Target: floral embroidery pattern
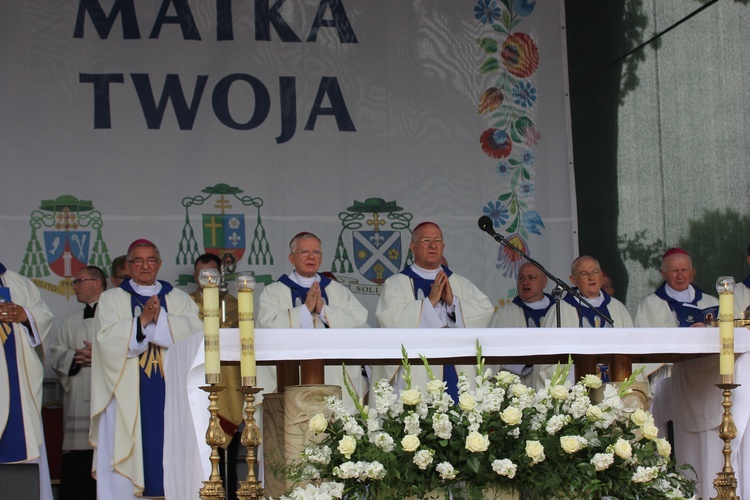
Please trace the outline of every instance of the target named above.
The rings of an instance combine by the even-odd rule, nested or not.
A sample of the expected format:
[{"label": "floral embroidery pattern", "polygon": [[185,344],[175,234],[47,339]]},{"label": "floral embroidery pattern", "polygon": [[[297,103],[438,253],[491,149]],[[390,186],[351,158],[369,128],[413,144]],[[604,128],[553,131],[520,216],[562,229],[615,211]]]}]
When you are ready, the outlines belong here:
[{"label": "floral embroidery pattern", "polygon": [[[498,161],[493,167],[507,188],[496,199],[486,203],[481,211],[493,220],[494,226],[510,234],[506,239],[518,248],[528,253],[529,249],[528,240],[531,234],[540,235],[545,226],[542,217],[533,209],[534,193],[533,167],[535,156],[532,148],[542,140],[542,135],[535,127],[534,121],[538,97],[534,78],[539,65],[539,50],[532,35],[515,30],[522,21],[533,12],[537,0],[478,0],[474,8],[474,15],[478,23],[493,30],[478,40],[478,44],[487,56],[479,68],[480,74],[493,76],[492,84],[484,90],[479,98],[478,113],[486,117],[490,125],[480,136],[481,149],[488,157]],[[497,267],[506,277],[515,278],[522,263],[519,255],[502,246],[499,250]]]}]

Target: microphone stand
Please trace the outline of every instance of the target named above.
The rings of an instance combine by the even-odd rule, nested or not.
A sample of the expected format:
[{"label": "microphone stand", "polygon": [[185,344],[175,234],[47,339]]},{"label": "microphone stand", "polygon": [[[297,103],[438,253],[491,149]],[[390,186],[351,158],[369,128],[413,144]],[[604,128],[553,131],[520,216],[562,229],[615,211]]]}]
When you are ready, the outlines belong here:
[{"label": "microphone stand", "polygon": [[557,328],[561,327],[560,301],[562,296],[563,290],[571,294],[598,314],[609,324],[613,326],[613,320],[607,315],[603,313],[596,308],[581,295],[576,288],[571,287],[548,271],[538,262],[532,258],[526,253],[509,242],[501,235],[494,231],[492,220],[486,216],[482,216],[478,222],[480,229],[486,232],[502,245],[520,255],[527,261],[531,263],[546,275],[549,280],[553,281],[556,285],[552,292],[553,298],[555,299],[556,317],[556,322]]}]

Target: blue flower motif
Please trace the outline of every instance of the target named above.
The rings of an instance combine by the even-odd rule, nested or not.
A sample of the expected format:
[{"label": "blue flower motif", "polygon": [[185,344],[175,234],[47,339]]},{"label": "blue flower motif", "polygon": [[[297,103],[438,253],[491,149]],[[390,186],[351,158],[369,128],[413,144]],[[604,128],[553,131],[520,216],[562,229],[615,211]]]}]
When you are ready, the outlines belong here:
[{"label": "blue flower motif", "polygon": [[492,24],[499,19],[501,15],[501,11],[496,1],[497,0],[480,0],[474,9],[476,19],[480,21],[483,24]]},{"label": "blue flower motif", "polygon": [[529,180],[525,180],[518,185],[518,192],[522,197],[527,198],[533,196],[534,192],[534,186],[533,182]]},{"label": "blue flower motif", "polygon": [[509,175],[514,168],[511,164],[506,161],[500,161],[496,166],[496,173],[501,177],[505,177]]},{"label": "blue flower motif", "polygon": [[499,227],[507,222],[509,216],[509,212],[507,208],[502,203],[489,201],[486,207],[483,207],[483,212],[490,217],[493,221],[495,227]]},{"label": "blue flower motif", "polygon": [[525,149],[522,153],[520,158],[523,164],[524,164],[528,166],[532,165],[534,163],[535,157],[532,150],[528,149]]},{"label": "blue flower motif", "polygon": [[514,13],[515,13],[522,17],[527,17],[533,11],[535,6],[536,0],[513,0],[512,4]]},{"label": "blue flower motif", "polygon": [[541,231],[540,228],[546,228],[541,217],[536,211],[531,210],[523,213],[521,221],[524,227],[530,232],[534,234],[541,235]]},{"label": "blue flower motif", "polygon": [[537,98],[536,94],[537,92],[530,82],[521,82],[514,85],[512,91],[512,96],[516,105],[519,105],[523,108],[532,107]]}]

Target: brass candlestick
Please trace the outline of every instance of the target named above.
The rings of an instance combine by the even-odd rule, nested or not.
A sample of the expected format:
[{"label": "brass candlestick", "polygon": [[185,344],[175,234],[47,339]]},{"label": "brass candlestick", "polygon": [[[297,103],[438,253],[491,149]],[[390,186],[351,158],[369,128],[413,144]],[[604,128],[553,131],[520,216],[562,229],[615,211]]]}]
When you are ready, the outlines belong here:
[{"label": "brass candlestick", "polygon": [[713,484],[719,494],[711,500],[740,500],[736,494],[737,482],[731,463],[731,441],[737,437],[737,430],[733,420],[731,412],[732,402],[732,390],[740,386],[738,384],[734,384],[731,376],[722,376],[723,382],[729,382],[715,385],[723,390],[723,395],[724,399],[722,403],[724,410],[722,421],[719,430],[719,436],[724,442],[723,450],[724,460],[724,466],[721,472],[719,472]]},{"label": "brass candlestick", "polygon": [[220,421],[218,415],[219,407],[218,402],[218,393],[222,391],[225,387],[215,384],[204,386],[200,386],[202,390],[209,393],[209,404],[208,409],[211,415],[206,433],[206,442],[212,449],[210,457],[211,465],[211,473],[208,481],[203,481],[204,485],[199,492],[201,500],[223,500],[225,496],[225,492],[219,470],[219,465],[220,457],[217,449],[225,442],[225,435],[220,425]]},{"label": "brass candlestick", "polygon": [[237,492],[237,497],[239,500],[262,499],[265,494],[260,481],[258,481],[255,472],[255,468],[257,460],[256,455],[256,449],[261,443],[260,429],[257,425],[254,417],[255,409],[254,405],[255,395],[264,389],[251,386],[245,386],[237,390],[245,395],[245,427],[241,436],[241,444],[247,448],[246,460],[248,469],[246,480],[240,482],[240,487]]}]

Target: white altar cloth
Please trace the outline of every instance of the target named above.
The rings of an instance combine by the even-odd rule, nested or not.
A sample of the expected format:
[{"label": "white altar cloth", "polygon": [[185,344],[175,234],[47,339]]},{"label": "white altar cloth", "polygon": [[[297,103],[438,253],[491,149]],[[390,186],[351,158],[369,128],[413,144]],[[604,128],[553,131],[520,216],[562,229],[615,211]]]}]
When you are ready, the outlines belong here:
[{"label": "white altar cloth", "polygon": [[[668,329],[629,328],[625,329],[392,329],[311,330],[256,329],[256,357],[259,362],[308,359],[355,360],[401,359],[401,344],[414,359],[421,354],[433,359],[476,356],[476,341],[481,344],[484,357],[517,357],[566,354],[718,354],[719,341],[718,328]],[[167,352],[165,364],[168,375],[165,414],[165,492],[168,500],[199,499],[198,491],[210,474],[209,449],[204,440],[209,417],[207,393],[198,388],[204,384],[204,354],[201,335],[197,335],[173,345]],[[750,438],[744,439],[744,431],[750,418],[750,406],[745,395],[750,385],[750,355],[738,359],[737,382],[744,386],[734,392],[733,416],[738,428],[738,437],[733,442],[736,477],[750,476],[750,460],[741,460],[743,455],[750,456]],[[661,414],[675,420],[674,415],[692,406],[678,403],[684,401],[701,401],[705,410],[712,414],[704,420],[708,425],[721,418],[721,391],[711,385],[719,382],[718,369],[713,380],[692,367],[682,373],[700,374],[701,386],[688,389],[682,385],[673,387],[669,397],[679,405],[662,410]],[[720,442],[716,429],[705,429],[681,437],[690,440],[709,443],[708,447],[678,442],[676,447],[683,460],[691,464],[690,453],[710,452],[710,456],[693,455],[702,465],[699,477],[714,476],[723,467]],[[237,329],[221,329],[221,360],[239,361],[239,334]],[[735,352],[740,353],[750,352],[750,332],[742,327],[735,330]],[[714,359],[718,366],[718,356],[686,362],[707,363]],[[737,493],[750,499],[750,484],[745,492],[741,487]],[[718,457],[713,450],[717,440],[719,444]]]}]

